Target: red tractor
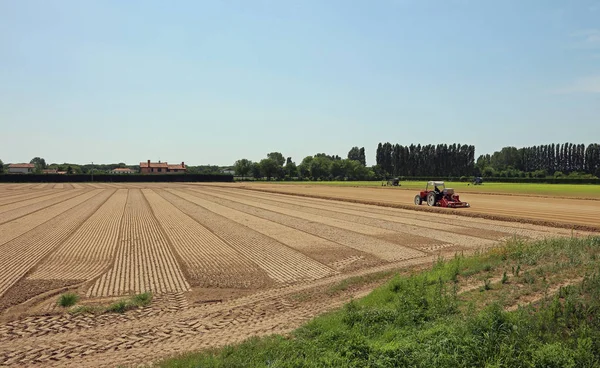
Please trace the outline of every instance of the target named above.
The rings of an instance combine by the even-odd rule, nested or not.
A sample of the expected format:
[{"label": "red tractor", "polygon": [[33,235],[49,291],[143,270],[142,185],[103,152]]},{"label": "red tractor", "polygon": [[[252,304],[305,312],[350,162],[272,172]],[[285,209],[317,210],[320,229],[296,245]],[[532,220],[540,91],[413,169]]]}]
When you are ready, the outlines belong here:
[{"label": "red tractor", "polygon": [[446,188],[444,182],[440,181],[429,181],[427,184],[425,189],[415,196],[414,203],[417,205],[421,205],[424,200],[430,206],[434,206],[454,208],[461,208],[470,207],[469,203],[460,201],[460,199],[458,195],[454,193],[454,189]]}]

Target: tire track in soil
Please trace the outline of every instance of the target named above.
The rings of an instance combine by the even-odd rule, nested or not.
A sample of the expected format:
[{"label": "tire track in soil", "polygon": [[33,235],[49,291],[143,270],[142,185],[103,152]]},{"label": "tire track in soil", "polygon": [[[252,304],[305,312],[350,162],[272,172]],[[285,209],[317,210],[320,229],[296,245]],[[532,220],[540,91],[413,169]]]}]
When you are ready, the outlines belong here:
[{"label": "tire track in soil", "polygon": [[151,291],[158,294],[172,292],[188,291],[190,288],[160,228],[140,190],[129,190],[129,195],[125,209],[121,229],[122,240],[118,248],[113,266],[100,277],[89,290],[87,294],[92,297],[113,296]]},{"label": "tire track in soil", "polygon": [[[286,201],[260,196],[250,196],[256,200],[268,200],[273,203],[284,208],[293,209],[308,213],[335,218],[408,234],[428,237],[450,245],[467,246],[472,245],[487,246],[511,236],[512,234],[489,230],[475,229],[468,227],[460,227],[441,222],[428,221],[419,220],[403,217],[377,214],[356,210],[346,207],[337,207],[329,205],[300,201],[290,198]],[[230,194],[236,197],[240,194]],[[244,193],[241,197],[247,197]]]},{"label": "tire track in soil", "polygon": [[38,265],[35,270],[27,279],[33,280],[90,280],[102,274],[111,264],[119,238],[119,230],[128,193],[126,189],[119,189],[65,242],[61,245],[43,262]]},{"label": "tire track in soil", "polygon": [[37,196],[34,198],[25,198],[18,201],[14,201],[10,203],[4,203],[0,204],[0,214],[15,210],[20,208],[33,205],[37,205],[47,201],[52,202],[53,199],[59,199],[62,197],[68,197],[74,193],[78,192],[67,192],[63,191],[61,192],[54,191],[44,194],[46,195]]},{"label": "tire track in soil", "polygon": [[12,184],[0,183],[0,190],[12,190],[25,189],[29,189],[34,185],[32,184],[28,184],[22,183]]},{"label": "tire track in soil", "polygon": [[10,209],[6,212],[0,213],[0,225],[4,224],[27,215],[44,209],[52,206],[56,204],[81,195],[86,192],[80,191],[75,192],[62,192],[57,195],[50,198],[39,201],[37,200],[33,200],[33,203],[23,206]]},{"label": "tire track in soil", "polygon": [[[23,310],[22,303],[27,302],[33,298],[49,292],[48,291],[52,291],[77,284],[79,280],[30,280],[22,278],[11,286],[0,298],[0,311],[5,311],[9,308],[14,307],[18,310]],[[50,302],[54,308],[57,306],[56,299],[52,298]],[[29,325],[24,328],[30,327]]]},{"label": "tire track in soil", "polygon": [[144,188],[143,192],[154,214],[166,233],[180,257],[190,279],[188,281],[194,286],[213,288],[258,288],[268,286],[271,282],[266,272],[240,254],[227,243],[152,190]]},{"label": "tire track in soil", "polygon": [[50,194],[56,192],[51,190],[41,191],[21,190],[12,191],[0,192],[0,206],[2,206],[16,202],[36,198]]},{"label": "tire track in soil", "polygon": [[[375,205],[361,204],[336,200],[330,200],[299,196],[295,197],[288,194],[279,194],[269,193],[268,195],[273,195],[282,200],[292,197],[300,203],[313,204],[320,204],[319,208],[340,209],[344,210],[351,209],[361,212],[388,216],[393,217],[393,221],[405,223],[409,225],[428,223],[432,223],[432,219],[441,219],[436,222],[436,227],[441,226],[445,229],[452,229],[456,232],[458,228],[464,228],[457,233],[467,234],[474,229],[477,231],[481,229],[491,233],[504,233],[512,237],[514,236],[525,237],[535,239],[542,239],[546,237],[560,235],[571,235],[571,230],[562,228],[554,228],[541,226],[528,223],[510,222],[471,217],[467,217],[450,214],[435,214],[416,211],[393,208],[383,207]],[[248,195],[253,196],[254,191],[244,190],[243,196]],[[580,231],[573,232],[580,235],[591,234],[588,232]],[[443,226],[450,225],[455,228],[448,228]],[[227,194],[228,190],[222,189]]]},{"label": "tire track in soil", "polygon": [[[380,231],[368,229],[368,233],[376,235],[370,235],[360,232],[361,227],[357,226],[352,230],[352,224],[337,220],[333,222],[318,216],[305,216],[294,211],[289,211],[273,206],[243,200],[238,198],[234,200],[221,198],[215,194],[214,200],[227,207],[293,228],[313,234],[375,256],[387,261],[392,261],[425,256],[424,252],[376,237],[377,236],[389,236],[397,233],[384,230]],[[198,193],[194,190],[190,189],[191,193]],[[336,227],[340,223],[344,228]]]},{"label": "tire track in soil", "polygon": [[102,192],[101,190],[91,190],[83,193],[77,196],[30,214],[0,225],[0,247],[4,244],[16,238],[25,234],[55,217],[96,195]]},{"label": "tire track in soil", "polygon": [[228,219],[205,208],[199,204],[200,200],[196,197],[181,191],[176,191],[177,195],[160,189],[157,193],[180,209],[229,244],[241,254],[262,268],[273,280],[283,283],[291,283],[322,278],[338,272],[264,235]]},{"label": "tire track in soil", "polygon": [[0,261],[0,297],[14,284],[18,281],[41,260],[70,237],[72,233],[94,213],[111,195],[110,191],[90,192],[84,200],[74,206],[70,210],[62,212],[34,230],[14,240],[0,246],[0,253],[2,257]]},{"label": "tire track in soil", "polygon": [[[279,289],[273,289],[219,304],[185,309],[179,312],[144,318],[132,317],[128,314],[103,316],[107,323],[100,328],[86,327],[86,321],[93,325],[97,319],[87,316],[61,316],[31,317],[26,320],[0,326],[0,341],[6,341],[0,352],[0,364],[29,364],[33,362],[63,366],[75,365],[100,366],[108,361],[112,364],[138,364],[161,358],[179,346],[180,352],[221,346],[255,335],[282,332],[279,328],[284,323],[287,331],[318,314],[339,306],[349,300],[343,296],[339,301],[336,296],[301,305],[288,296],[306,290],[324,288],[348,277],[339,275],[308,283],[298,284]],[[355,272],[356,276],[372,272],[378,272],[432,262],[435,258],[425,257],[382,266],[369,271]],[[39,327],[50,325],[55,327],[42,331],[35,327],[37,320]],[[355,296],[365,295],[371,290],[367,287]],[[23,323],[30,323],[27,329],[22,328]]]},{"label": "tire track in soil", "polygon": [[396,192],[396,196],[391,197],[383,191],[371,188],[347,188],[343,187],[327,188],[304,187],[300,188],[263,187],[258,186],[244,186],[243,189],[252,191],[271,192],[290,195],[375,205],[386,207],[399,208],[415,211],[433,213],[454,214],[465,217],[512,222],[524,222],[547,227],[560,227],[568,229],[575,228],[581,230],[596,232],[600,230],[599,212],[596,205],[591,201],[555,199],[528,197],[527,201],[518,198],[483,195],[471,193],[463,197],[472,204],[467,212],[463,209],[455,210],[444,208],[412,205],[414,194]]},{"label": "tire track in soil", "polygon": [[372,266],[382,261],[371,254],[359,251],[341,244],[316,236],[312,234],[254,216],[249,216],[247,213],[227,207],[213,201],[214,197],[210,194],[204,194],[194,191],[194,196],[198,197],[201,202],[196,202],[211,211],[267,236],[320,262],[327,265],[336,264],[335,269],[343,268],[345,263],[342,261],[352,258],[356,261],[360,261],[360,266]]},{"label": "tire track in soil", "polygon": [[[292,208],[289,210],[279,203],[272,204],[269,199],[263,201],[245,197],[238,194],[230,194],[224,195],[210,190],[194,189],[190,189],[189,192],[194,193],[207,194],[213,197],[240,203],[259,208],[272,212],[295,217],[301,219],[321,223],[326,225],[376,238],[384,239],[389,238],[393,238],[397,235],[397,232],[368,225],[359,224],[347,221],[329,217],[318,214],[311,214]],[[424,242],[431,242],[431,240],[418,236],[414,239],[420,238]]]}]

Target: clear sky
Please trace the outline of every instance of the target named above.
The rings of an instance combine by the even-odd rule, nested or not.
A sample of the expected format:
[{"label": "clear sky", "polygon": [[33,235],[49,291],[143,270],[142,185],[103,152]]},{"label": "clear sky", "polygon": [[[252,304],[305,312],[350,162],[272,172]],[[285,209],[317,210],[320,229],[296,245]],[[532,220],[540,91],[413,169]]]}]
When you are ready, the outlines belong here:
[{"label": "clear sky", "polygon": [[422,144],[452,143],[475,144],[478,156],[509,145],[520,146],[567,142],[587,144],[600,141],[600,0],[386,0],[372,1],[326,0],[123,1],[97,0],[0,0],[0,158],[6,163],[28,161],[35,156],[43,156],[47,162],[102,163],[123,162],[135,164],[148,159],[186,163],[228,165],[240,158],[259,160],[269,152],[278,150],[298,163],[304,156],[322,152],[344,156],[352,146],[365,146],[368,164],[374,164],[377,143]]}]

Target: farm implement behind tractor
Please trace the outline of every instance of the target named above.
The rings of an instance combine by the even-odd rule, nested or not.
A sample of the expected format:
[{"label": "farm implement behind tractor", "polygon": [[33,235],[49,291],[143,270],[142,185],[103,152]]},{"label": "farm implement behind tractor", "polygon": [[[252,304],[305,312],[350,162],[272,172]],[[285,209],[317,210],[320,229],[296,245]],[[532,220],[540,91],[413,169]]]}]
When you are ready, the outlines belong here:
[{"label": "farm implement behind tractor", "polygon": [[459,195],[455,194],[454,189],[450,188],[446,188],[443,181],[429,181],[427,184],[425,189],[415,196],[414,201],[415,205],[420,205],[425,202],[430,206],[435,206],[453,208],[465,208],[470,207],[469,203],[460,201]]}]

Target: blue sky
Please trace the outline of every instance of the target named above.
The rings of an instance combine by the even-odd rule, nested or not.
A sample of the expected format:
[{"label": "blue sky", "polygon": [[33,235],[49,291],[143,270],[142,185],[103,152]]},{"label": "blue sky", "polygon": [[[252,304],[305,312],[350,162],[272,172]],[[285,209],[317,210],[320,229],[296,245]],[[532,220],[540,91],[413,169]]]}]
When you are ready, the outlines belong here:
[{"label": "blue sky", "polygon": [[0,0],[0,157],[5,163],[29,161],[34,156],[43,156],[49,162],[103,163],[120,162],[135,164],[148,159],[186,163],[228,165],[240,158],[259,160],[269,152],[277,150],[299,162],[304,156],[322,152],[344,156],[352,146],[365,146],[368,164],[374,164],[377,143],[421,144],[454,143],[475,144],[478,156],[509,145],[518,146],[570,142],[587,144],[600,141],[600,0],[495,0],[390,0],[370,1],[324,0],[186,1],[65,1]]}]

